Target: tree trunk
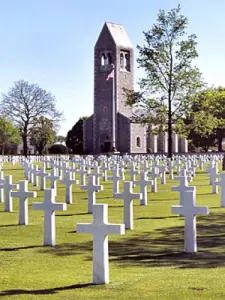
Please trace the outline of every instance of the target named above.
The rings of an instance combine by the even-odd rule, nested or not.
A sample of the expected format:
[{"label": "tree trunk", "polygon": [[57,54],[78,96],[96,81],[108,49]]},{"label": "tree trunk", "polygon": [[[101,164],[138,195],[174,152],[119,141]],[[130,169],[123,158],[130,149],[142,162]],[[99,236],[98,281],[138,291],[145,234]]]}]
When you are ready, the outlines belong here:
[{"label": "tree trunk", "polygon": [[23,143],[23,154],[26,158],[27,157],[28,151],[28,147],[27,143],[28,145],[27,140],[27,133],[24,132],[22,137]]},{"label": "tree trunk", "polygon": [[218,139],[218,152],[222,152],[223,150],[223,145],[222,144],[223,138],[221,135]]},{"label": "tree trunk", "polygon": [[172,48],[173,46],[171,42],[170,45],[170,63],[169,80],[168,98],[168,156],[171,160],[172,158],[172,81],[173,65],[173,61]]},{"label": "tree trunk", "polygon": [[171,158],[172,158],[172,116],[171,99],[171,90],[169,90],[168,97],[168,157]]},{"label": "tree trunk", "polygon": [[225,169],[225,155],[223,157],[222,168],[223,172]]}]

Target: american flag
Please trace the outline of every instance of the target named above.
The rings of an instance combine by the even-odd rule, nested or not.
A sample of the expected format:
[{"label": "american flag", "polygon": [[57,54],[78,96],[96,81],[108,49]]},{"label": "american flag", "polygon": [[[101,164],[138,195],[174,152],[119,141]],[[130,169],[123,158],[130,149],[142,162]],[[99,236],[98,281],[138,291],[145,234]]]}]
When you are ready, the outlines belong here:
[{"label": "american flag", "polygon": [[111,78],[114,78],[114,68],[108,75],[106,79],[107,81]]}]

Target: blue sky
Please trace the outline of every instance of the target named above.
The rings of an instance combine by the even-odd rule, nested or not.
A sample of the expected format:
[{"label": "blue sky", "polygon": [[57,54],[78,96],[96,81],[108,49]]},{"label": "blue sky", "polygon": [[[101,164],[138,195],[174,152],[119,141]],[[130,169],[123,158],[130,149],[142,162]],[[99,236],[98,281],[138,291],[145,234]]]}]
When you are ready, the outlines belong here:
[{"label": "blue sky", "polygon": [[[206,81],[211,85],[225,85],[225,40],[224,36],[225,22],[224,14],[225,0],[182,0],[178,1],[172,0],[115,0],[109,1],[101,0],[0,0],[0,93],[6,93],[16,80],[22,79],[39,84],[39,86],[51,92],[57,98],[57,108],[63,111],[66,121],[62,123],[60,133],[66,135],[67,131],[73,126],[80,116],[87,116],[93,113],[93,48],[102,27],[105,21],[123,24],[135,49],[135,57],[137,58],[136,44],[143,44],[143,32],[151,28],[156,19],[159,9],[169,10],[175,7],[180,3],[182,8],[182,13],[189,18],[189,33],[195,33],[198,38],[198,46],[199,58],[195,61]],[[135,81],[143,75],[141,69],[135,69]]]}]

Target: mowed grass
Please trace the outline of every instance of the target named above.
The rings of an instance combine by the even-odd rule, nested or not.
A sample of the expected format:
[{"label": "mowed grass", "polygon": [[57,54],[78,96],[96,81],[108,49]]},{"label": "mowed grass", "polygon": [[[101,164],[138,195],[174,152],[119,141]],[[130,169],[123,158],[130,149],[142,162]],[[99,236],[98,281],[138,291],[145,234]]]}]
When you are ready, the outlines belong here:
[{"label": "mowed grass", "polygon": [[[78,185],[73,188],[73,204],[67,206],[67,212],[56,212],[56,247],[43,247],[43,211],[32,211],[32,202],[43,201],[43,193],[29,183],[29,190],[38,191],[38,199],[29,199],[29,226],[18,226],[18,199],[13,200],[14,211],[10,213],[4,212],[4,203],[0,203],[0,297],[6,299],[143,299],[225,299],[224,275],[225,271],[225,209],[220,207],[220,196],[211,194],[212,189],[205,172],[197,170],[197,174],[191,185],[195,185],[197,189],[197,204],[210,206],[210,215],[197,216],[198,253],[194,254],[187,254],[183,253],[184,237],[184,220],[181,216],[171,214],[171,205],[178,205],[179,194],[171,191],[171,185],[178,185],[177,181],[168,180],[166,185],[158,184],[158,193],[148,193],[148,206],[140,206],[138,201],[134,199],[134,231],[127,230],[125,235],[118,236],[114,235],[109,237],[110,276],[110,285],[92,286],[92,236],[85,234],[76,234],[76,223],[92,222],[92,215],[87,214],[87,193],[80,190]],[[112,199],[112,181],[104,183],[104,191],[97,194],[97,203],[107,203],[109,208],[109,222],[118,223],[123,223],[123,201]],[[13,174],[13,183],[17,183],[24,178],[22,169],[20,165],[4,164],[3,170],[6,175]],[[65,187],[58,184],[57,202],[65,202]],[[139,191],[137,186],[134,190]]]}]

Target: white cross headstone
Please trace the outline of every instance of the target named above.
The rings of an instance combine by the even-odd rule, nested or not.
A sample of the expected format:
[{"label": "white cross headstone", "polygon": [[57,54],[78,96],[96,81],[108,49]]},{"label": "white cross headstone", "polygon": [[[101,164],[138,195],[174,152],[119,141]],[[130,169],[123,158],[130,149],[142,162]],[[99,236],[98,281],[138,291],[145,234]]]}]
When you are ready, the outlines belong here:
[{"label": "white cross headstone", "polygon": [[40,190],[43,191],[46,189],[46,177],[49,176],[49,173],[46,172],[45,166],[44,164],[40,170],[39,170],[38,174],[40,177]]},{"label": "white cross headstone", "polygon": [[172,191],[176,191],[180,193],[180,205],[183,205],[184,197],[185,192],[188,191],[193,191],[194,189],[194,187],[192,186],[188,186],[188,181],[186,176],[177,176],[179,177],[175,177],[174,180],[178,180],[180,181],[180,185],[178,186],[172,186],[171,189]]},{"label": "white cross headstone", "polygon": [[55,169],[52,169],[51,174],[47,176],[46,175],[46,180],[47,178],[50,182],[50,186],[52,190],[53,189],[55,193],[55,197],[57,194],[57,188],[56,184],[57,180],[59,180],[62,178],[58,175],[55,175],[56,172]]},{"label": "white cross headstone", "polygon": [[151,191],[155,193],[157,192],[157,177],[159,177],[158,168],[159,167],[154,166],[156,167],[152,167],[151,177],[152,183],[151,187]]},{"label": "white cross headstone", "polygon": [[80,176],[80,183],[81,185],[85,185],[86,183],[86,175],[87,173],[86,168],[84,164],[83,163],[80,167],[80,169],[76,171]]},{"label": "white cross headstone", "polygon": [[198,206],[196,206],[196,191],[195,186],[193,191],[186,191],[184,194],[184,198],[183,205],[181,206],[172,206],[172,213],[177,214],[183,215],[185,218],[185,226],[184,247],[184,251],[188,253],[192,253],[197,252],[197,246],[196,225],[196,215],[199,214],[208,214],[209,212],[208,207]]},{"label": "white cross headstone", "polygon": [[168,165],[169,175],[169,179],[171,179],[171,181],[174,177],[173,170],[173,161],[169,160]]},{"label": "white cross headstone", "polygon": [[0,185],[4,187],[5,197],[5,212],[12,212],[13,210],[13,203],[11,193],[13,189],[17,189],[18,187],[18,185],[16,184],[12,184],[12,175],[7,175],[9,176],[5,176],[5,180],[3,184],[2,182]]},{"label": "white cross headstone", "polygon": [[54,246],[55,244],[55,211],[65,211],[67,207],[65,203],[55,203],[55,195],[54,190],[50,189],[46,189],[44,192],[44,202],[42,203],[33,203],[31,207],[35,210],[43,210],[44,212],[44,240],[43,245],[46,246]]},{"label": "white cross headstone", "polygon": [[124,220],[125,228],[128,229],[133,229],[133,200],[135,199],[139,199],[139,201],[142,197],[142,194],[138,193],[133,193],[132,190],[132,182],[124,182],[124,192],[122,193],[118,193],[114,194],[114,199],[123,199],[124,203]]},{"label": "white cross headstone", "polygon": [[140,200],[140,205],[142,205],[146,206],[147,204],[147,187],[148,185],[152,186],[153,185],[153,181],[152,180],[148,180],[147,176],[147,172],[144,172],[140,173],[140,180],[136,180],[135,183],[136,184],[140,186],[140,192],[142,195],[141,202]]},{"label": "white cross headstone", "polygon": [[219,175],[218,173],[218,178],[220,178],[220,181],[218,181],[214,182],[214,185],[222,187],[220,189],[220,205],[221,207],[225,207],[225,173],[220,173]]},{"label": "white cross headstone", "polygon": [[119,193],[119,181],[124,179],[122,175],[121,177],[119,174],[119,169],[113,169],[112,172],[113,175],[112,176],[108,176],[108,177],[109,180],[113,180],[113,196],[115,193]]},{"label": "white cross headstone", "polygon": [[93,212],[93,206],[96,202],[96,191],[103,191],[103,186],[101,185],[96,185],[96,180],[94,175],[89,175],[88,178],[88,184],[86,185],[80,186],[80,189],[83,190],[87,190],[88,192],[88,213],[92,214]]},{"label": "white cross headstone", "polygon": [[66,185],[66,202],[67,204],[71,204],[73,203],[72,198],[72,185],[75,184],[79,184],[79,181],[74,179],[71,179],[71,173],[69,172],[64,172],[64,180],[60,180],[59,183],[65,185]]},{"label": "white cross headstone", "polygon": [[4,186],[1,186],[1,184],[4,184],[4,180],[5,182],[4,177],[4,172],[2,171],[0,171],[0,202],[4,202]]},{"label": "white cross headstone", "polygon": [[159,169],[161,180],[161,184],[166,184],[166,166],[162,165],[160,167],[159,165]]},{"label": "white cross headstone", "polygon": [[109,283],[109,269],[108,246],[108,234],[125,234],[125,229],[124,224],[112,224],[108,223],[108,208],[107,204],[95,204],[93,208],[93,223],[87,224],[78,223],[76,227],[78,233],[87,233],[93,235],[93,284],[104,284]]},{"label": "white cross headstone", "polygon": [[136,168],[134,164],[132,164],[130,168],[131,169],[126,172],[126,173],[130,175],[130,180],[132,183],[134,188],[135,184],[136,176],[139,172],[140,171],[136,170]]},{"label": "white cross headstone", "polygon": [[19,190],[17,191],[13,191],[11,192],[11,196],[19,199],[19,225],[28,225],[28,197],[36,198],[37,196],[37,192],[29,192],[28,189],[28,181],[26,180],[21,180],[19,183]]}]

